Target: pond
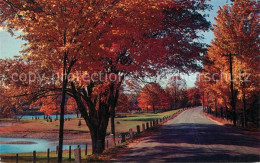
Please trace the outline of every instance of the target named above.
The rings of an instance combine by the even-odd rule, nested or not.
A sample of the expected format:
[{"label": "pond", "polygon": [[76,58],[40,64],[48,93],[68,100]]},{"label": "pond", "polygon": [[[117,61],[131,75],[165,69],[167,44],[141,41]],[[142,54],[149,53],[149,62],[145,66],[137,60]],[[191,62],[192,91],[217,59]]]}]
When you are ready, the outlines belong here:
[{"label": "pond", "polygon": [[[0,142],[2,142],[0,145],[0,153],[29,153],[34,151],[35,150],[37,152],[46,152],[49,147],[51,151],[56,151],[56,148],[57,144],[53,144],[52,141],[50,141],[43,139],[39,139],[21,138],[0,138]],[[31,144],[10,144],[10,142],[31,142]],[[69,149],[69,145],[64,145],[63,148],[63,150],[67,150]],[[72,147],[70,148],[75,149],[77,148],[77,145],[71,145]],[[80,145],[81,149],[85,149],[85,145]],[[3,144],[3,143],[8,142],[8,144]]]},{"label": "pond", "polygon": [[[17,116],[17,118],[26,119],[31,119],[36,117],[36,116],[40,118],[38,119],[44,119],[44,115],[24,115],[22,116]],[[63,116],[65,117],[63,118],[73,118],[78,116],[75,114],[68,114]],[[56,117],[56,115],[50,115],[51,119],[55,119]],[[57,119],[58,118],[61,116],[57,115]]]}]

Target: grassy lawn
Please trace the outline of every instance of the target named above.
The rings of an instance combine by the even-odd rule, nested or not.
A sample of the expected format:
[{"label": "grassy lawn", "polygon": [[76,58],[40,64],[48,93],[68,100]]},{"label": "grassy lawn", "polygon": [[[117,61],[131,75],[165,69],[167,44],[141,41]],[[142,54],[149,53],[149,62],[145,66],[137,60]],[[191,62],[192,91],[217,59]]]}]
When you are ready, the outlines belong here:
[{"label": "grassy lawn", "polygon": [[178,111],[179,110],[173,110],[169,111],[160,113],[136,113],[132,115],[130,114],[127,115],[127,117],[120,118],[116,118],[117,121],[151,121],[162,118],[165,116],[171,115],[172,114]]},{"label": "grassy lawn", "polygon": [[[155,113],[144,113],[126,114],[126,117],[120,118],[116,118],[115,121],[116,129],[116,133],[128,132],[131,127],[136,132],[136,126],[146,122],[162,118],[165,116],[168,116],[178,111],[179,110],[174,110],[165,112],[153,114]],[[18,132],[16,131],[42,132],[43,134],[46,132],[57,132],[59,128],[59,121],[47,122],[44,120],[22,120],[16,125],[5,128],[11,130],[10,134],[13,131]],[[78,124],[79,118],[74,118],[69,121],[65,121],[65,130],[70,132],[74,131],[85,132],[80,134],[84,134],[89,131],[83,119],[81,119],[81,125],[79,128]],[[15,154],[1,154],[0,158],[1,158],[0,162],[15,162]],[[20,153],[19,156],[19,162],[32,162],[32,153]],[[37,152],[37,162],[46,162],[47,156],[47,152]],[[66,162],[73,162],[74,156],[73,149],[71,154],[72,158],[72,161],[69,161],[69,154],[65,149],[63,157]],[[57,158],[56,152],[50,152],[50,162],[56,162]],[[82,155],[83,163],[87,158],[84,152],[86,150],[82,150]],[[13,120],[9,119],[0,119],[2,121],[8,122]],[[108,125],[107,131],[110,132],[110,125]],[[91,154],[90,148],[87,154]],[[3,126],[0,129],[5,130]]]},{"label": "grassy lawn", "polygon": [[[48,121],[42,119],[36,120],[23,120],[23,119],[18,122],[14,122],[14,120],[12,119],[0,119],[0,121],[8,122],[12,122],[16,125],[11,126],[3,127],[0,128],[0,132],[5,132],[10,131],[10,134],[25,131],[29,133],[53,133],[58,132],[59,126],[59,120],[55,121],[54,119],[52,122],[46,122]],[[171,110],[173,111],[169,111],[160,113],[141,113],[129,114],[125,114],[126,117],[120,118],[115,118],[116,132],[118,133],[123,132],[127,132],[131,128],[135,131],[137,125],[141,125],[143,123],[161,118],[165,116],[170,115],[178,111],[179,110]],[[69,131],[67,132],[77,131],[85,133],[90,131],[89,130],[83,118],[73,118],[69,121],[65,121],[64,131],[65,130]],[[78,121],[81,120],[81,126],[78,126]],[[110,125],[108,125],[107,131],[110,132]]]}]

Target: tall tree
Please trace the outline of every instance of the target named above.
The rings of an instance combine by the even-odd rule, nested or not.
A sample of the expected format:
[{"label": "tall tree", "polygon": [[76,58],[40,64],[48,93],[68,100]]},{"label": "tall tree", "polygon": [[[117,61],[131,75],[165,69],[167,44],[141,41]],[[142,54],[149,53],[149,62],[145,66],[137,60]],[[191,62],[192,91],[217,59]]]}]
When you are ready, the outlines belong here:
[{"label": "tall tree", "polygon": [[164,101],[168,99],[165,97],[165,93],[164,91],[158,83],[150,83],[143,87],[139,95],[138,100],[138,105],[142,110],[146,110],[148,113],[148,110],[152,110],[154,113],[156,108],[159,109],[163,106],[166,105],[167,105],[168,101]]},{"label": "tall tree", "polygon": [[[240,111],[241,101],[245,101],[243,94],[244,90],[248,89],[247,93],[248,97],[253,96],[259,92],[258,86],[259,82],[257,79],[259,73],[255,73],[257,65],[256,59],[259,54],[259,20],[257,14],[259,2],[255,1],[243,1],[235,0],[232,6],[226,5],[219,9],[217,18],[216,19],[216,25],[214,25],[214,32],[215,38],[212,42],[212,46],[208,49],[207,60],[204,67],[206,73],[210,74],[211,78],[211,81],[207,83],[218,104],[224,103],[228,108],[232,109],[233,115],[233,124],[236,125],[237,121],[237,112]],[[241,79],[242,76],[247,76],[248,78],[246,85]],[[245,116],[245,108],[243,112]]]},{"label": "tall tree", "polygon": [[129,100],[126,94],[125,94],[121,92],[118,99],[117,106],[116,105],[115,111],[120,112],[125,112],[129,111],[130,106],[129,105]]},{"label": "tall tree", "polygon": [[191,88],[189,88],[185,90],[187,93],[188,101],[188,105],[191,106],[197,106],[201,105],[200,100],[200,96],[199,89],[195,87]]},{"label": "tall tree", "polygon": [[180,106],[180,97],[179,99],[182,90],[186,89],[186,81],[179,76],[174,76],[170,78],[166,86],[166,90],[170,98],[171,106],[171,108],[178,108],[176,107]]},{"label": "tall tree", "polygon": [[[60,1],[56,0],[52,1],[42,0],[29,1],[9,0],[1,0],[0,8],[3,12],[0,19],[1,25],[6,27],[10,33],[18,29],[24,33],[19,37],[28,42],[23,51],[24,55],[20,58],[28,68],[27,71],[32,70],[36,71],[45,80],[37,79],[37,84],[27,83],[20,88],[26,88],[23,95],[28,95],[35,100],[43,97],[62,94],[63,98],[61,108],[61,115],[63,115],[65,102],[65,93],[74,98],[81,113],[91,133],[93,153],[101,153],[104,149],[104,144],[109,117],[113,118],[121,84],[124,80],[125,76],[138,72],[138,74],[149,73],[155,73],[164,68],[172,68],[173,64],[177,68],[186,71],[199,67],[196,61],[200,59],[200,54],[205,51],[204,45],[197,41],[200,37],[196,33],[201,30],[207,30],[210,26],[206,19],[198,12],[208,8],[204,0],[183,2],[177,1],[159,1],[155,0],[139,1],[116,0],[94,1]],[[63,118],[61,118],[60,142],[59,155],[59,162],[61,162],[62,138]],[[179,60],[186,60],[189,59],[193,61],[189,63],[185,62],[181,65]],[[63,80],[56,80],[57,76],[52,76],[56,72]],[[13,85],[19,86],[19,84],[11,81],[9,88]],[[106,80],[112,76],[116,77],[116,80]],[[172,43],[178,45],[179,49],[173,48]],[[71,72],[75,75],[73,80],[71,80]],[[181,30],[180,25],[182,25],[185,30]],[[171,28],[167,25],[170,20]],[[172,19],[175,14],[177,19]],[[177,37],[172,37],[174,33]],[[97,78],[97,72],[100,72]]]}]

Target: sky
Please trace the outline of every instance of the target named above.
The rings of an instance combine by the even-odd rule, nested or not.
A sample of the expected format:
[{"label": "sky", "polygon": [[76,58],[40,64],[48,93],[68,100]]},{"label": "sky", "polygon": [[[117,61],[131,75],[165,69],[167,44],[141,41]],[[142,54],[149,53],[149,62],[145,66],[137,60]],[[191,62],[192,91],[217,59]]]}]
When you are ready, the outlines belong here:
[{"label": "sky", "polygon": [[[21,45],[25,43],[24,41],[17,39],[16,40],[14,35],[13,38],[9,33],[5,32],[1,27],[0,30],[0,59],[8,58],[12,58],[13,56],[17,56],[19,55],[19,51],[21,51]],[[209,14],[209,17],[206,18],[213,24],[215,23],[214,19],[217,15],[218,8],[224,5],[229,1],[227,0],[211,0],[210,4],[212,5],[213,9],[213,10],[207,12],[204,14]],[[205,38],[204,42],[208,44],[210,44],[210,42],[213,38],[214,40],[214,35],[212,31],[204,33],[203,33]],[[194,80],[187,80],[187,86],[190,87],[194,86]],[[184,76],[194,79],[196,78],[196,74],[192,74]]]}]

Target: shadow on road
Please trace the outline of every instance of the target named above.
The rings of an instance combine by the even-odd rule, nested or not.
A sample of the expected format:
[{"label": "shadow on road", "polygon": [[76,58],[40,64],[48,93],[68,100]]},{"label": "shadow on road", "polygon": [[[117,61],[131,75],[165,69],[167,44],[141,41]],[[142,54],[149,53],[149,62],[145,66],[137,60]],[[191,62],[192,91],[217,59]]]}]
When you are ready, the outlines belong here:
[{"label": "shadow on road", "polygon": [[[260,144],[258,139],[250,137],[247,137],[247,136],[240,133],[236,130],[231,128],[227,128],[222,126],[211,124],[196,124],[186,123],[182,123],[180,124],[168,125],[163,127],[160,131],[160,132],[150,139],[152,141],[164,143],[184,143],[193,144],[210,145],[214,144],[221,145],[231,145],[244,146],[260,148],[259,147]],[[164,137],[164,139],[160,138]]]},{"label": "shadow on road", "polygon": [[138,156],[138,153],[142,152],[145,150],[149,151],[153,150],[153,149],[145,147],[146,148],[141,148],[133,152],[129,150],[128,154],[136,154],[134,155],[130,155],[120,158],[125,162],[129,162],[134,160],[140,162],[156,162],[152,160],[158,160],[166,162],[219,162],[259,162],[259,156],[257,155],[252,154],[236,155],[229,154],[229,151],[225,150],[220,150],[216,153],[213,153],[209,151],[208,152],[203,148],[193,148],[175,147],[171,147],[167,146],[165,147],[155,147],[158,148],[166,152],[161,153],[160,151],[159,153],[153,152],[149,153],[142,157]]},{"label": "shadow on road", "polygon": [[130,149],[127,155],[123,156],[120,160],[126,161],[133,161],[144,162],[156,160],[163,161],[190,161],[194,162],[205,161],[215,161],[219,162],[228,161],[236,162],[243,161],[243,162],[248,161],[253,162],[260,161],[259,156],[259,152],[257,152],[259,148],[259,140],[242,134],[237,131],[237,130],[213,124],[185,123],[180,123],[176,124],[171,124],[163,126],[158,133],[146,139],[143,143],[139,143],[138,147],[133,150]]}]

